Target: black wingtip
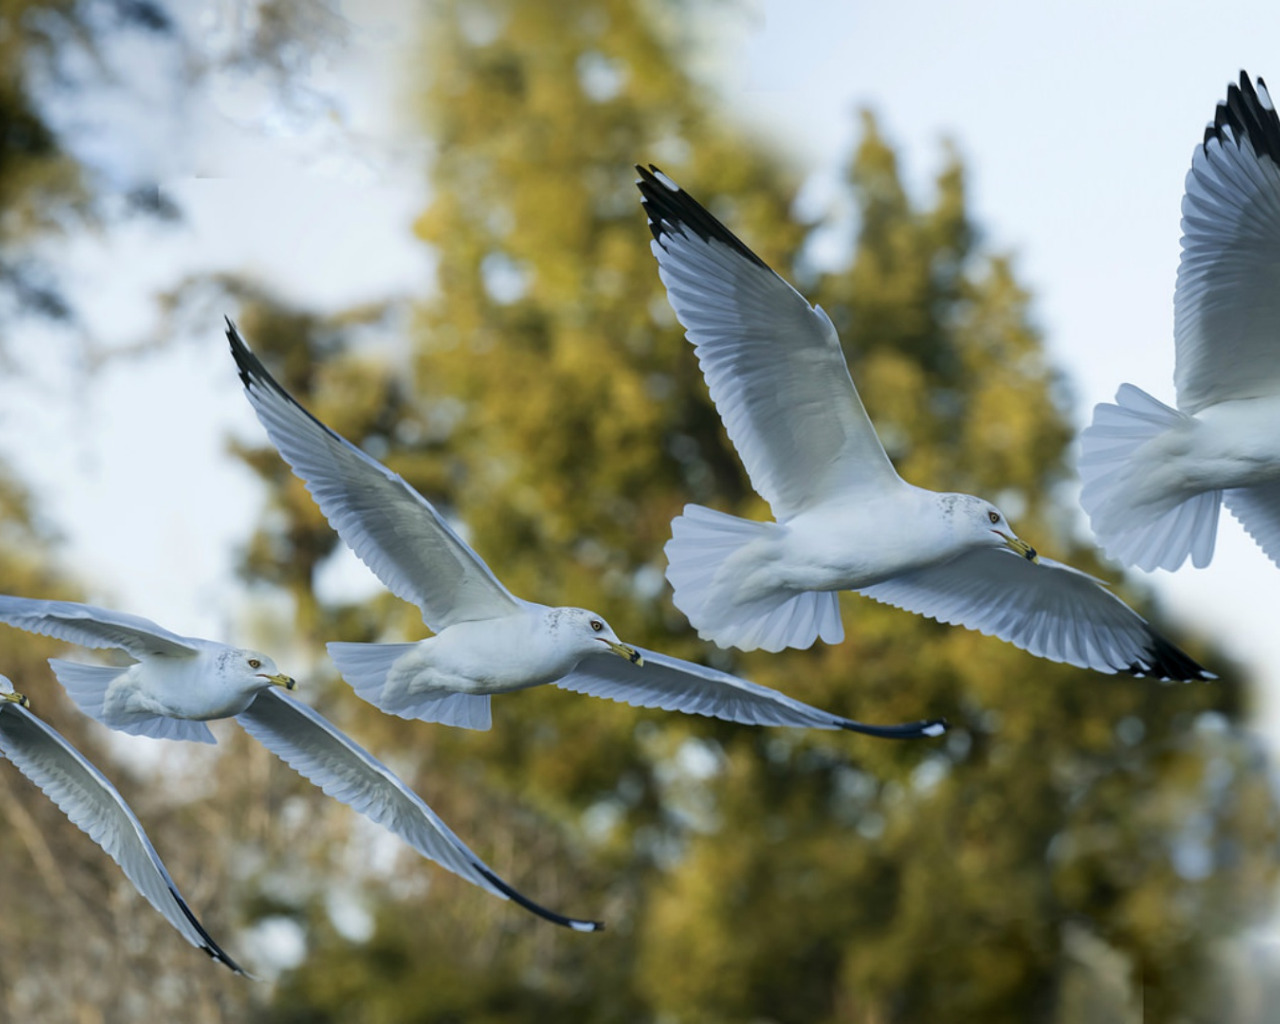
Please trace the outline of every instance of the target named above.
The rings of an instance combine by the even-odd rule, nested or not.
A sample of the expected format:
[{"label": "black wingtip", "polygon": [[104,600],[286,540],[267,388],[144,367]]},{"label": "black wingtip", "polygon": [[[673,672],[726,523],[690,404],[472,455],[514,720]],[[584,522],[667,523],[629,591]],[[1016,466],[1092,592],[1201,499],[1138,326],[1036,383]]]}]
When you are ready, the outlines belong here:
[{"label": "black wingtip", "polygon": [[233,357],[236,363],[242,384],[248,389],[252,386],[254,375],[266,375],[266,370],[247,346],[233,321],[228,316],[224,318],[226,325],[226,334]]},{"label": "black wingtip", "polygon": [[255,354],[250,350],[235,324],[229,317],[225,317],[227,326],[226,333],[232,355],[236,363],[240,379],[246,390],[252,392],[255,387],[259,389],[268,388],[277,392],[287,400],[293,402],[292,398],[271,375]]},{"label": "black wingtip", "polygon": [[1143,652],[1144,657],[1126,667],[1125,671],[1137,677],[1147,677],[1169,681],[1210,681],[1219,678],[1207,670],[1179,648],[1153,631],[1149,632],[1149,647]]},{"label": "black wingtip", "polygon": [[174,886],[169,886],[169,890],[175,902],[188,921],[204,940],[200,947],[212,959],[226,966],[235,974],[247,977],[252,977],[234,960],[218,946],[200,922],[195,916]]},{"label": "black wingtip", "polygon": [[1209,142],[1216,139],[1223,145],[1231,143],[1238,147],[1246,137],[1258,156],[1266,156],[1280,166],[1280,119],[1271,100],[1264,80],[1260,76],[1253,85],[1246,71],[1241,70],[1238,83],[1229,85],[1226,99],[1218,104],[1213,122],[1206,128],[1203,144],[1207,150]]},{"label": "black wingtip", "polygon": [[640,177],[636,183],[641,195],[651,232],[659,244],[664,244],[664,236],[674,231],[683,234],[691,232],[704,241],[717,241],[727,246],[746,259],[767,270],[772,269],[731,231],[655,165],[650,164],[648,170],[637,164],[636,169]]},{"label": "black wingtip", "polygon": [[949,728],[949,723],[946,718],[937,718],[917,722],[891,726],[882,726],[870,725],[847,719],[838,720],[839,726],[845,730],[886,739],[911,739],[936,738],[945,734]]},{"label": "black wingtip", "polygon": [[553,923],[577,932],[594,932],[603,931],[605,927],[603,922],[572,918],[559,914],[544,907],[527,898],[510,886],[482,864],[476,863],[474,866],[481,875],[510,899],[534,914]]},{"label": "black wingtip", "polygon": [[272,391],[283,401],[299,410],[325,432],[336,437],[335,433],[315,417],[291,395],[270,373],[254,353],[250,350],[230,318],[225,318],[227,325],[226,332],[232,355],[236,363],[241,381],[251,401],[255,403],[261,399],[254,392]]},{"label": "black wingtip", "polygon": [[271,375],[255,354],[250,350],[233,321],[226,317],[227,328],[226,333],[232,355],[236,363],[241,381],[247,391],[251,391],[255,388],[269,388],[279,393],[292,403],[293,399]]}]

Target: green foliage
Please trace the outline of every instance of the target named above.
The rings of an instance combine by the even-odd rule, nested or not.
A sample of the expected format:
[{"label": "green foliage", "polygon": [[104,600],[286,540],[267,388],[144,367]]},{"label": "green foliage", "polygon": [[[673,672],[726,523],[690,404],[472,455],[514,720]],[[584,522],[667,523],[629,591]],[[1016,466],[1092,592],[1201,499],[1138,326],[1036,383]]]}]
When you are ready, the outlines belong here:
[{"label": "green foliage", "polygon": [[[1100,676],[1034,659],[1002,643],[845,595],[846,643],[778,655],[733,655],[700,645],[659,585],[669,521],[685,501],[764,516],[718,421],[690,351],[665,304],[628,165],[651,158],[697,194],[784,274],[812,229],[789,216],[793,186],[778,163],[725,122],[674,61],[649,8],[619,0],[548,5],[502,0],[478,8],[458,1],[435,6],[423,42],[423,119],[437,147],[431,203],[416,228],[439,255],[439,292],[418,311],[408,377],[344,347],[350,328],[262,309],[243,325],[253,346],[320,418],[376,453],[467,529],[472,544],[517,595],[600,609],[625,639],[733,669],[826,708],[873,722],[948,714],[954,730],[944,742],[906,744],[735,727],[540,690],[498,698],[487,735],[393,721],[346,700],[347,719],[381,755],[399,752],[436,810],[510,881],[548,905],[609,920],[604,936],[563,935],[418,863],[427,892],[366,880],[377,923],[367,943],[340,938],[318,904],[309,907],[310,956],[277,990],[270,1019],[297,1021],[589,1020],[880,1022],[1012,1021],[1072,1024],[1098,1012],[1100,963],[1122,976],[1110,1012],[1142,1004],[1154,1020],[1195,1020],[1215,938],[1238,928],[1273,877],[1277,811],[1258,757],[1232,726],[1243,713],[1239,679],[1182,687]],[[891,147],[869,114],[847,184],[860,212],[856,259],[811,289],[839,326],[862,395],[904,477],[926,486],[972,491],[996,499],[1038,549],[1096,571],[1058,504],[1070,427],[1012,264],[979,248],[966,211],[963,167],[949,154],[926,204],[905,194]],[[364,607],[322,608],[310,595],[311,575],[334,544],[305,494],[268,452],[243,453],[273,487],[273,512],[247,551],[248,575],[287,587],[315,639],[404,639],[424,635],[413,610],[387,598]]]}]

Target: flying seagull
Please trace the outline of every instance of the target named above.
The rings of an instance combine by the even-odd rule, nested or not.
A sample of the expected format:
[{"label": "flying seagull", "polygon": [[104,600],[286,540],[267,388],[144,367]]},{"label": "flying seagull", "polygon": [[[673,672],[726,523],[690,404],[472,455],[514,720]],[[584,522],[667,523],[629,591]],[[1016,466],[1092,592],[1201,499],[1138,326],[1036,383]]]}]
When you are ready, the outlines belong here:
[{"label": "flying seagull", "polygon": [[58,808],[117,863],[131,883],[186,940],[238,974],[245,972],[216,944],[186,904],[139,821],[116,788],[69,741],[30,711],[28,699],[15,691],[10,680],[0,674],[0,753],[51,799]]},{"label": "flying seagull", "polygon": [[137,735],[215,743],[206,721],[231,716],[254,738],[329,795],[393,832],[421,854],[498,897],[510,899],[542,918],[578,931],[600,931],[602,924],[562,916],[529,900],[493,873],[412,790],[387,768],[312,709],[280,692],[296,687],[293,679],[281,673],[267,655],[211,641],[175,635],[145,618],[76,603],[0,596],[0,622],[90,648],[120,648],[136,660],[129,666],[96,666],[50,658],[56,676],[82,711],[109,727]]},{"label": "flying seagull", "polygon": [[580,608],[546,606],[516,598],[423,497],[400,477],[316,420],[271,377],[228,319],[228,337],[247,396],[276,448],[306,485],[336,532],[395,595],[420,607],[424,622],[436,635],[412,644],[329,643],[328,651],[342,674],[362,698],[390,714],[475,729],[491,727],[490,695],[551,683],[561,688],[636,705],[706,715],[746,724],[847,730],[888,738],[936,737],[946,730],[940,719],[890,726],[865,725],[809,706],[776,691],[703,666],[623,644],[600,614]]},{"label": "flying seagull", "polygon": [[675,602],[703,638],[724,646],[773,651],[844,639],[836,592],[849,589],[899,608],[998,637],[1038,656],[1104,672],[1182,679],[1213,678],[1090,575],[1038,555],[991,502],[965,494],[933,492],[900,479],[877,436],[853,383],[833,324],[675,182],[651,165],[637,181],[653,238],[651,244],[671,305],[694,346],[713,401],[755,488],[770,505],[776,522],[754,522],[691,504],[672,522],[672,537],[665,547]]},{"label": "flying seagull", "polygon": [[1224,504],[1274,563],[1280,565],[1280,270],[1280,120],[1261,77],[1254,88],[1243,70],[1194,152],[1182,202],[1182,251],[1174,295],[1175,384],[1178,409],[1171,408],[1131,384],[1121,384],[1114,403],[1097,404],[1091,424],[1081,434],[1081,502],[1104,549],[1119,562],[1146,570],[1177,570],[1189,556],[1196,568],[1208,565],[1213,556],[1220,505]]}]

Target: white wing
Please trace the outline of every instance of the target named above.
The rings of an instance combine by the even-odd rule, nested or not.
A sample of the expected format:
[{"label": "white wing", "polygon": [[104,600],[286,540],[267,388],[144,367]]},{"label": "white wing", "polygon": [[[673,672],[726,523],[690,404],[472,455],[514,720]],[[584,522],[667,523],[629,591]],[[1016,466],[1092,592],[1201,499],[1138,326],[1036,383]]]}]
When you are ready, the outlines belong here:
[{"label": "white wing", "polygon": [[671,304],[695,349],[711,396],[756,490],[768,501],[776,518],[783,520],[838,493],[861,488],[885,489],[901,483],[877,436],[853,384],[834,326],[821,308],[815,308],[699,204],[654,167],[651,172],[637,166],[641,194],[654,240],[651,244]]},{"label": "white wing", "polygon": [[1242,71],[1239,86],[1232,85],[1195,154],[1187,176],[1182,207],[1182,253],[1175,294],[1176,383],[1179,407],[1190,414],[1222,401],[1280,393],[1280,122],[1261,78],[1256,91]]},{"label": "white wing", "polygon": [[0,595],[0,621],[31,632],[49,636],[90,648],[120,648],[138,660],[151,655],[172,656],[191,656],[198,650],[198,642],[170,632],[145,618],[78,603],[31,599]]},{"label": "white wing", "polygon": [[469,546],[447,524],[430,503],[400,477],[326,427],[297,403],[268,373],[228,320],[228,337],[248,398],[274,445],[306,486],[337,533],[394,594],[421,607],[424,621],[435,633],[456,622],[491,618],[513,613],[521,605]]},{"label": "white wing", "polygon": [[579,931],[593,931],[604,927],[598,923],[564,917],[529,900],[495,875],[445,824],[426,803],[387,768],[311,708],[278,692],[266,691],[235,718],[247,732],[327,794],[395,833],[421,854],[492,894],[511,899],[540,917]]},{"label": "white wing", "polygon": [[811,707],[782,693],[714,669],[642,649],[642,666],[610,654],[592,655],[581,661],[575,670],[555,683],[561,688],[642,707],[709,716],[749,725],[848,730],[886,738],[913,738],[942,735],[946,728],[946,720],[938,719],[893,726],[871,726]]},{"label": "white wing", "polygon": [[1233,515],[1273,562],[1280,567],[1280,484],[1268,484],[1248,488],[1230,489],[1225,492],[1224,501]]},{"label": "white wing", "polygon": [[950,624],[961,626],[1003,639],[1036,656],[1110,674],[1120,672],[1163,679],[1186,680],[1215,678],[1184,653],[1159,635],[1137,614],[1090,575],[1046,558],[1034,563],[1004,548],[973,549],[941,565],[920,569],[857,591],[876,600]]},{"label": "white wing", "polygon": [[120,866],[124,873],[141,894],[192,944],[239,974],[244,971],[214,942],[183,900],[140,823],[115,787],[60,734],[15,702],[5,702],[0,709],[0,751]]}]

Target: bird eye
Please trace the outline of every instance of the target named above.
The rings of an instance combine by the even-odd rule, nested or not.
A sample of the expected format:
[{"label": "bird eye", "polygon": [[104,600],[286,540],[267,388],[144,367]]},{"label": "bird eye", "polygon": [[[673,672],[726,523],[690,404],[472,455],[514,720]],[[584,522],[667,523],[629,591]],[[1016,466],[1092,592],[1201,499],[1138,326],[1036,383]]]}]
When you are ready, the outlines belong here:
[{"label": "bird eye", "polygon": [[256,670],[261,667],[262,663],[259,659],[251,658],[248,662],[249,667]]},{"label": "bird eye", "polygon": [[604,625],[602,621],[598,619],[592,619],[589,624],[593,631],[597,633],[603,631]]},{"label": "bird eye", "polygon": [[994,524],[1000,522],[1000,515],[996,511],[992,510],[988,512],[989,520]]}]

